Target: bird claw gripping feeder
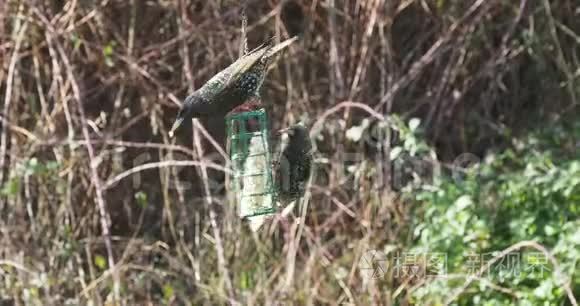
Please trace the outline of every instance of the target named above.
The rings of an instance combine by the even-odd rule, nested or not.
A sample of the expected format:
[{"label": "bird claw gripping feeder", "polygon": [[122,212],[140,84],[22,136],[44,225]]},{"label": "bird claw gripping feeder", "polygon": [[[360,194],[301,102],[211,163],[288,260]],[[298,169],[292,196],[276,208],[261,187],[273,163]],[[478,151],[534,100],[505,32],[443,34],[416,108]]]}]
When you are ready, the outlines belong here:
[{"label": "bird claw gripping feeder", "polygon": [[226,116],[226,121],[229,155],[231,160],[232,172],[230,179],[229,189],[232,193],[239,208],[239,216],[252,222],[254,217],[269,215],[276,211],[275,206],[276,191],[273,179],[272,162],[269,141],[269,132],[267,116],[264,107],[256,110],[232,113]]}]

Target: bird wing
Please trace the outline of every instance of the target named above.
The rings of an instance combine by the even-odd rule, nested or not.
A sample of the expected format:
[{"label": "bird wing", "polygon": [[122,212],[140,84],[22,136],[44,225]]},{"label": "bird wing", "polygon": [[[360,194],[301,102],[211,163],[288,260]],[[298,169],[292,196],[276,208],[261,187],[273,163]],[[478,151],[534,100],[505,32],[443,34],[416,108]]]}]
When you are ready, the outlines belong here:
[{"label": "bird wing", "polygon": [[232,85],[239,76],[250,69],[265,53],[270,48],[267,46],[261,46],[240,58],[218,73],[208,80],[200,90],[205,94],[210,95],[222,92],[226,88]]},{"label": "bird wing", "polygon": [[232,86],[239,77],[244,73],[250,70],[254,65],[260,61],[266,64],[268,59],[297,40],[296,36],[277,45],[273,46],[273,38],[269,39],[265,43],[251,51],[234,62],[229,66],[214,76],[209,80],[206,83],[200,90],[204,93],[209,95],[221,92],[226,88]]},{"label": "bird wing", "polygon": [[286,40],[277,45],[273,45],[275,37],[272,37],[262,44],[230,65],[224,72],[227,72],[227,80],[224,85],[228,87],[244,73],[248,71],[259,61],[263,64],[267,64],[267,61],[273,56],[297,40],[297,36]]},{"label": "bird wing", "polygon": [[238,80],[241,75],[248,71],[257,63],[258,63],[271,47],[271,45],[262,46],[237,60],[237,61],[231,64],[226,70],[228,70],[227,80],[225,83],[225,87],[228,87],[234,84],[236,80]]}]

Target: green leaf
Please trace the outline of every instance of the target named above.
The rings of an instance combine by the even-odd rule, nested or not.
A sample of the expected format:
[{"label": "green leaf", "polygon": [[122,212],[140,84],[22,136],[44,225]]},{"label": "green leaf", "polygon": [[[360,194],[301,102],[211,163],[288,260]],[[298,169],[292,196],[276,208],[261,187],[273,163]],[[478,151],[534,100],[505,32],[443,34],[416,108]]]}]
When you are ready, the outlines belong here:
[{"label": "green leaf", "polygon": [[417,118],[411,118],[409,122],[409,128],[412,132],[416,130],[419,126],[421,121]]},{"label": "green leaf", "polygon": [[241,272],[240,283],[240,288],[244,290],[249,289],[250,287],[250,277],[248,272],[247,271],[243,271]]},{"label": "green leaf", "polygon": [[107,266],[107,262],[105,258],[106,257],[104,257],[100,255],[96,255],[94,259],[94,262],[97,267],[102,270],[105,270]]},{"label": "green leaf", "polygon": [[20,183],[19,179],[15,178],[13,178],[6,182],[0,191],[0,195],[1,194],[5,196],[16,196],[18,193],[20,189]]},{"label": "green leaf", "polygon": [[370,123],[371,122],[367,119],[363,119],[360,125],[351,127],[351,128],[347,130],[346,135],[347,138],[355,142],[357,142],[362,139],[364,133],[367,129]]},{"label": "green leaf", "polygon": [[552,236],[558,232],[557,229],[552,226],[548,225],[547,224],[544,228],[545,233],[549,236]]},{"label": "green leaf", "polygon": [[111,55],[112,55],[113,51],[113,45],[114,44],[110,43],[106,45],[103,50],[103,54],[107,57]]},{"label": "green leaf", "polygon": [[399,157],[403,150],[400,146],[395,146],[397,147],[392,148],[390,152],[390,159],[391,161],[394,160]]},{"label": "green leaf", "polygon": [[361,126],[354,126],[352,127],[346,131],[346,138],[354,142],[358,142],[362,137],[365,127]]},{"label": "green leaf", "polygon": [[105,58],[105,64],[110,67],[114,67],[114,63],[112,59],[113,50],[116,42],[112,41],[103,48],[103,54]]},{"label": "green leaf", "polygon": [[137,202],[138,205],[142,208],[146,208],[148,204],[147,198],[147,194],[146,193],[142,191],[137,191],[139,192],[135,193],[134,197]]},{"label": "green leaf", "polygon": [[73,34],[71,36],[71,41],[73,42],[74,50],[78,50],[82,42],[77,35]]},{"label": "green leaf", "polygon": [[463,195],[456,200],[454,205],[455,205],[458,210],[462,210],[474,203],[473,202],[472,198],[468,195]]},{"label": "green leaf", "polygon": [[174,296],[174,291],[173,287],[169,284],[165,284],[162,289],[164,298],[166,301],[171,300]]}]

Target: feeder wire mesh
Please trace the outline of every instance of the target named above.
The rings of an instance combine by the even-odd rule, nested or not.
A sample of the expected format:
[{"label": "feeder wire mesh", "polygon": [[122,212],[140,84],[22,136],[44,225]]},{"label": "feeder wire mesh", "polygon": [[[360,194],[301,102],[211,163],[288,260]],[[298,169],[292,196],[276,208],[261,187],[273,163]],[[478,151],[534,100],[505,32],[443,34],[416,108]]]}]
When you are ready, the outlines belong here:
[{"label": "feeder wire mesh", "polygon": [[229,153],[233,168],[230,187],[239,208],[240,217],[245,218],[275,213],[274,203],[276,194],[272,171],[272,161],[269,143],[269,133],[267,116],[265,109],[261,109],[228,115],[226,119]]}]

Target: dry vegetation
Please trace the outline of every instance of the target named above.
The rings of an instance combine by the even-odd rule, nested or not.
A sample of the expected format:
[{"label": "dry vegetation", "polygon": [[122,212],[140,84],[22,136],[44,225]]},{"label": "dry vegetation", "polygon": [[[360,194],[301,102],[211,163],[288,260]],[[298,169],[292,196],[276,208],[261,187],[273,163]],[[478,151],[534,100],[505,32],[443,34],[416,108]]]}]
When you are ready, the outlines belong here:
[{"label": "dry vegetation", "polygon": [[187,126],[174,140],[166,135],[182,98],[238,56],[240,31],[240,8],[236,1],[152,0],[8,1],[0,2],[0,96],[2,103],[0,157],[0,304],[92,305],[115,301],[133,305],[156,304],[195,305],[203,303],[279,303],[316,304],[348,302],[363,304],[413,303],[412,294],[425,280],[387,275],[371,282],[357,269],[361,256],[369,249],[403,250],[412,243],[416,217],[411,208],[391,187],[393,178],[387,159],[397,140],[389,134],[384,147],[373,141],[353,141],[343,132],[368,118],[372,127],[392,113],[404,119],[420,118],[425,137],[442,161],[451,161],[463,151],[480,156],[507,146],[510,138],[543,122],[577,114],[579,94],[580,6],[575,0],[501,1],[434,1],[336,0],[248,1],[248,33],[250,49],[274,34],[280,39],[299,34],[301,38],[279,58],[263,87],[273,130],[303,119],[314,129],[318,161],[306,223],[296,227],[292,217],[278,221],[277,225],[255,236],[238,220],[224,193],[224,120],[210,120]]}]

